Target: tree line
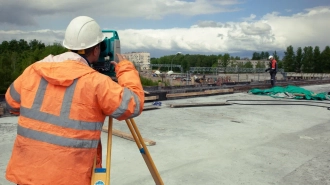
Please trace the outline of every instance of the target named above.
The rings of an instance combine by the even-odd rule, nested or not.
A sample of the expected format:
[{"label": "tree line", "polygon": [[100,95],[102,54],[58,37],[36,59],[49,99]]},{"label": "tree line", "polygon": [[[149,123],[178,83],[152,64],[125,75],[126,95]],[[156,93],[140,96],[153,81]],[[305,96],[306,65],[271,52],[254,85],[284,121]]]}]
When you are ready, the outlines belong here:
[{"label": "tree line", "polygon": [[[232,61],[240,60],[241,58],[238,56],[230,56],[229,52],[224,54],[214,55],[190,54],[181,55],[183,54],[171,55],[163,56],[159,58],[151,58],[150,61],[151,64],[164,64],[181,65],[183,71],[187,71],[191,67],[225,67],[229,66]],[[165,71],[169,68],[167,67],[160,67],[159,70],[164,71]],[[173,68],[173,71],[179,71],[179,69],[177,68]],[[153,69],[159,68],[157,67],[153,67]]]},{"label": "tree line", "polygon": [[[35,39],[28,42],[22,39],[18,40],[4,41],[0,44],[0,94],[4,94],[13,81],[30,65],[42,59],[51,54],[56,55],[69,51],[58,43],[54,43],[50,45],[46,45],[40,41]],[[146,78],[141,77],[141,84],[149,86],[157,85],[158,83]]]},{"label": "tree line", "polygon": [[[68,51],[60,43],[54,43],[50,45],[46,45],[40,41],[35,39],[28,42],[22,39],[18,40],[3,41],[0,45],[0,94],[5,93],[10,84],[23,72],[25,68],[33,63],[42,59],[50,54],[55,55]],[[323,73],[330,73],[330,47],[326,46],[322,52],[318,46],[313,47],[309,46],[303,48],[299,47],[295,51],[292,46],[288,46],[281,61],[275,50],[272,54],[278,62],[278,67],[283,68],[287,72]],[[223,67],[234,66],[236,60],[250,60],[249,58],[241,58],[238,56],[232,56],[228,53],[223,54],[213,55],[187,54],[169,55],[150,59],[151,64],[166,64],[181,65],[184,71],[188,71],[190,67]],[[265,68],[263,61],[267,59],[270,53],[266,51],[262,51],[260,52],[253,52],[251,60],[260,60],[255,67],[259,68]],[[251,61],[244,64],[239,63],[235,66],[247,68],[253,68]],[[160,70],[164,71],[168,70],[168,67],[161,67]],[[173,68],[173,71],[180,71],[176,68]]]},{"label": "tree line", "polygon": [[[223,54],[215,55],[203,55],[199,54],[193,55],[188,54],[184,55],[181,54],[177,55],[173,55],[163,56],[159,58],[151,58],[150,63],[153,64],[164,64],[181,65],[183,71],[187,71],[191,67],[232,67],[249,68],[253,68],[253,64],[251,62],[249,58],[242,58],[238,56],[232,56],[228,53]],[[251,60],[256,60],[260,61],[256,64],[256,68],[265,68],[264,62],[261,61],[267,60],[270,55],[269,52],[253,52]],[[275,60],[279,61],[279,57],[276,51],[271,54],[277,59]],[[239,60],[246,60],[247,62],[243,64],[235,62]],[[160,67],[159,69],[162,71],[166,71],[168,67]],[[180,69],[172,69],[177,71]],[[153,67],[154,70],[158,67]]]},{"label": "tree line", "polygon": [[290,72],[295,72],[302,73],[300,72],[309,73],[330,73],[330,47],[328,46],[325,47],[321,53],[321,51],[319,46],[311,47],[313,46],[307,46],[303,48],[299,47],[295,50],[291,45],[286,48],[285,54],[283,58],[283,63],[285,71]]},{"label": "tree line", "polygon": [[28,42],[22,39],[20,40],[3,41],[0,45],[0,94],[4,94],[10,85],[24,70],[27,67],[31,64],[44,58],[50,54],[56,55],[67,51],[67,49],[63,47],[59,44],[55,43],[51,45],[46,45],[40,41],[34,39]]},{"label": "tree line", "polygon": [[[321,53],[320,46],[311,47],[313,46],[299,47],[295,50],[291,45],[287,47],[281,60],[276,50],[272,53],[265,51],[257,52],[253,52],[251,60],[257,60],[258,62],[255,67],[258,68],[265,68],[264,60],[265,62],[271,54],[274,57],[278,64],[278,68],[283,68],[285,72],[324,73],[330,73],[330,47],[328,46],[325,47]],[[166,64],[181,65],[184,71],[188,71],[190,67],[231,67],[250,68],[254,68],[249,58],[243,58],[231,56],[227,53],[224,54],[214,55],[199,55],[201,54],[193,55],[188,54],[184,55],[173,55],[163,56],[159,58],[151,58],[151,64]],[[237,60],[243,60],[248,61],[244,64],[236,63]],[[163,71],[167,71],[167,67],[160,67],[159,69]],[[180,69],[172,69],[177,71]],[[154,66],[153,69],[157,69]]]}]

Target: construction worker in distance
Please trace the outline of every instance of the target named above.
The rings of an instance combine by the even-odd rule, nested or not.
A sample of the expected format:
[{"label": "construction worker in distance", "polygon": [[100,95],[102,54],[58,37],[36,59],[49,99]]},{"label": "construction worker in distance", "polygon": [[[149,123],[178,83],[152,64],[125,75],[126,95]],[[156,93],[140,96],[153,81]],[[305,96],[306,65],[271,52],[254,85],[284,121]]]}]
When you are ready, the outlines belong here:
[{"label": "construction worker in distance", "polygon": [[80,16],[73,19],[67,27],[63,44],[69,51],[56,56],[50,55],[26,68],[22,74],[10,85],[5,96],[7,107],[11,113],[19,115],[17,133],[11,157],[6,170],[6,179],[16,184],[25,185],[62,185],[66,184],[75,185],[90,185],[94,161],[97,157],[97,167],[101,167],[102,162],[101,158],[102,154],[100,139],[101,132],[106,116],[112,117],[118,120],[123,120],[135,117],[142,113],[144,102],[144,93],[137,70],[131,62],[118,55],[119,63],[112,62],[115,67],[118,83],[114,82],[111,78],[98,72],[89,66],[92,63],[98,61],[102,47],[102,42],[105,38],[97,22],[90,17]]},{"label": "construction worker in distance", "polygon": [[265,72],[269,71],[271,79],[271,86],[274,87],[275,85],[276,78],[277,68],[277,62],[273,56],[270,56],[268,57],[269,61],[269,68],[266,69]]}]

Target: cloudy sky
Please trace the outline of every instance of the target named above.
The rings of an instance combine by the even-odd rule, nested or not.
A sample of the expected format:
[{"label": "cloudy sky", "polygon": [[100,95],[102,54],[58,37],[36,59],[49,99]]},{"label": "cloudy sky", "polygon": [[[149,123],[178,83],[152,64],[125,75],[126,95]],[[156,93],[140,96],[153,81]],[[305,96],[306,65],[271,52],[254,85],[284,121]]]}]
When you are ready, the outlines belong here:
[{"label": "cloudy sky", "polygon": [[81,15],[86,15],[95,19],[103,29],[113,29],[118,31],[123,52],[140,51],[150,52],[152,57],[158,57],[179,52],[186,54],[218,54],[229,53],[234,55],[251,57],[253,52],[268,51],[272,54],[275,50],[279,52],[285,50],[287,46],[292,45],[293,47],[318,46],[323,50],[325,46],[330,45],[330,0],[324,0],[200,0],[101,0],[95,1],[85,0],[0,0],[0,41],[15,39],[23,39],[27,40],[36,39],[45,43],[62,42],[65,30],[69,22],[75,17]]}]

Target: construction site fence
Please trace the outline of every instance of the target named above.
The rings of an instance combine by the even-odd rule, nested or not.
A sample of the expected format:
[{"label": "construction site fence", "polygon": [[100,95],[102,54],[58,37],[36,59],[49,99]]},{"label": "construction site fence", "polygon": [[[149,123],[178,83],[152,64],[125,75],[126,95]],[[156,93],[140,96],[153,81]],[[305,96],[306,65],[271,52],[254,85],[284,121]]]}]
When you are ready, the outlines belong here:
[{"label": "construction site fence", "polygon": [[286,71],[285,76],[288,80],[292,80],[307,79],[326,79],[330,78],[330,73],[299,73],[291,72],[287,72]]},{"label": "construction site fence", "polygon": [[[223,68],[217,67],[190,67],[189,71],[193,73],[229,73],[263,73],[265,72],[265,68],[249,68],[231,67],[227,67]],[[278,69],[277,72],[282,73],[284,73],[284,69]]]},{"label": "construction site fence", "polygon": [[[249,68],[229,67],[224,68],[208,67],[191,67],[190,70],[191,73],[198,73],[219,74],[226,74],[253,73],[265,73],[265,68]],[[297,80],[302,79],[325,79],[330,78],[330,73],[303,73],[289,72],[285,72],[282,68],[277,70],[277,73],[282,75],[284,79],[289,80],[293,79]]]}]

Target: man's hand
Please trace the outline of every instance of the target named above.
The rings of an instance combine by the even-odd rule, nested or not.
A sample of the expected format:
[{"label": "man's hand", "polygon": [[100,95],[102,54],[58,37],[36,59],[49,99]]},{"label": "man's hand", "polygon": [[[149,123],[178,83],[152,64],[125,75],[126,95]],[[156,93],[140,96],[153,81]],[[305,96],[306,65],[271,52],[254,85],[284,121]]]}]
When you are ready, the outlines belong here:
[{"label": "man's hand", "polygon": [[112,64],[115,66],[120,62],[128,59],[124,58],[126,57],[120,54],[116,54],[118,59],[118,63],[114,61],[111,61],[111,65]]},{"label": "man's hand", "polygon": [[118,62],[120,62],[124,60],[126,60],[125,56],[124,56],[120,54],[116,54],[118,58]]}]

